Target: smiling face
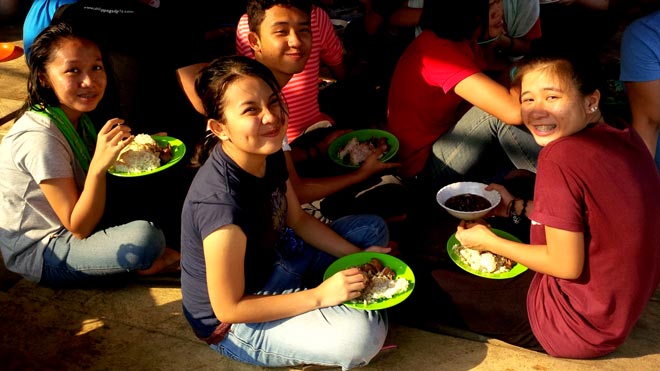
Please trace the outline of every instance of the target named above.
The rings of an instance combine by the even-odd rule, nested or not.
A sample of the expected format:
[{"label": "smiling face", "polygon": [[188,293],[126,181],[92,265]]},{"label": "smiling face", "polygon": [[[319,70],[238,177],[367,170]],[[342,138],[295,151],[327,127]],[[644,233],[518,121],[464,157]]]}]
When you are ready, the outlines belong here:
[{"label": "smiling face", "polygon": [[88,40],[73,38],[66,38],[61,41],[58,48],[54,51],[45,67],[45,74],[39,74],[40,84],[51,88],[59,101],[63,110],[70,120],[75,124],[82,113],[94,110],[102,98],[107,84],[107,79],[100,51],[97,46]]},{"label": "smiling face", "polygon": [[211,128],[222,141],[223,148],[228,155],[243,167],[249,167],[252,158],[264,158],[280,149],[286,130],[286,116],[276,93],[261,79],[249,76],[243,76],[231,83],[224,95],[224,122],[210,120]]},{"label": "smiling face", "polygon": [[539,145],[544,146],[556,139],[574,134],[585,128],[591,121],[596,110],[600,96],[598,89],[588,95],[583,95],[569,79],[559,77],[556,71],[551,65],[545,64],[530,70],[523,75],[521,83],[521,106],[523,122],[533,135]]},{"label": "smiling face", "polygon": [[294,7],[286,7],[278,4],[266,10],[264,18],[257,33],[251,31],[248,38],[255,53],[255,59],[267,66],[275,75],[280,85],[284,86],[294,73],[302,72],[310,54],[312,42],[310,17],[302,11]]}]

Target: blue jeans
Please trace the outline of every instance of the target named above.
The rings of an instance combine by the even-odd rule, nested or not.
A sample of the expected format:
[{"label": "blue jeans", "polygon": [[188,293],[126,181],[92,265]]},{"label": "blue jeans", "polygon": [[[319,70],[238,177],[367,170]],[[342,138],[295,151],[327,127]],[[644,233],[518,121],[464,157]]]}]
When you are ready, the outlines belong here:
[{"label": "blue jeans", "polygon": [[[367,311],[354,309],[341,305],[310,311],[294,317],[269,322],[233,324],[227,336],[220,342],[210,347],[223,355],[238,361],[266,367],[281,367],[308,364],[335,366],[341,366],[343,370],[365,365],[377,354],[384,343],[388,327],[386,313],[382,311]],[[282,250],[273,274],[266,285],[258,294],[270,295],[288,293],[306,289],[305,277],[312,273],[321,276],[327,267],[335,258],[305,243],[293,244]],[[373,245],[385,246],[388,241],[388,229],[381,217],[369,215],[343,217],[335,221],[331,226],[336,232],[363,249]]]},{"label": "blue jeans", "polygon": [[455,126],[437,140],[433,145],[431,154],[422,175],[430,186],[436,191],[445,185],[460,181],[469,180],[489,183],[500,173],[512,164],[518,169],[523,169],[535,172],[539,153],[542,147],[536,143],[530,132],[522,125],[508,125],[477,107],[473,107],[462,116]]},{"label": "blue jeans", "polygon": [[44,262],[40,283],[48,285],[54,285],[78,282],[131,271],[149,268],[155,259],[163,253],[165,246],[165,238],[162,232],[148,221],[134,221],[126,224],[98,231],[83,240],[76,239],[68,230],[63,229],[51,238],[43,254]]}]

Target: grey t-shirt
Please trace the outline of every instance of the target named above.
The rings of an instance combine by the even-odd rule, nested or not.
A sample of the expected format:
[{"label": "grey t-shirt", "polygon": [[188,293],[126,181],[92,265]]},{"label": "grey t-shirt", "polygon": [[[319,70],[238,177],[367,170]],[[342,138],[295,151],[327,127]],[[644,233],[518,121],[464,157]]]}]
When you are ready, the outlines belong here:
[{"label": "grey t-shirt", "polygon": [[43,262],[43,252],[49,240],[50,236],[63,228],[62,224],[47,200],[39,185],[43,181],[49,179],[75,177],[79,190],[84,186],[85,173],[76,159],[66,139],[50,119],[38,113],[27,112],[17,120],[0,144],[0,203],[0,248],[6,267],[32,281],[38,282],[41,277]]}]

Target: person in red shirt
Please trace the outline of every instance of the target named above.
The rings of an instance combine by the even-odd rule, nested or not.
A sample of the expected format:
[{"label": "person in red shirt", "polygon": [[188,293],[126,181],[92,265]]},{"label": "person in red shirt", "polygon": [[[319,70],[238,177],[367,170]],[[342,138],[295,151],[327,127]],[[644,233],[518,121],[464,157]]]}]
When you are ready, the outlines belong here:
[{"label": "person in red shirt", "polygon": [[400,140],[401,175],[409,181],[420,185],[423,191],[437,192],[443,185],[466,179],[489,182],[499,172],[512,166],[534,172],[536,168],[536,158],[540,149],[528,131],[521,125],[519,97],[518,92],[492,79],[484,72],[489,66],[484,65],[479,44],[480,40],[490,40],[503,34],[502,2],[494,2],[491,6],[487,0],[475,0],[467,2],[425,2],[420,24],[424,30],[408,47],[399,60],[393,75],[389,93],[387,130],[393,133]]},{"label": "person in red shirt", "polygon": [[[538,58],[520,67],[515,82],[521,87],[522,119],[543,149],[539,157],[534,199],[527,201],[513,198],[501,185],[491,184],[489,188],[499,190],[503,199],[496,211],[498,215],[527,215],[531,221],[530,245],[505,240],[495,235],[484,225],[462,222],[455,235],[463,246],[504,256],[524,265],[535,272],[526,296],[526,309],[532,333],[546,352],[556,357],[577,358],[592,358],[608,354],[623,344],[660,282],[660,226],[656,213],[660,206],[660,178],[651,155],[637,132],[629,128],[619,130],[604,123],[598,107],[600,94],[590,74],[595,70],[560,58]],[[441,285],[449,278],[445,273],[435,271],[434,275]],[[502,306],[512,308],[525,302],[514,302]],[[518,286],[517,290],[525,293],[528,287]],[[482,300],[474,295],[473,302]],[[483,316],[500,315],[492,312]]]}]

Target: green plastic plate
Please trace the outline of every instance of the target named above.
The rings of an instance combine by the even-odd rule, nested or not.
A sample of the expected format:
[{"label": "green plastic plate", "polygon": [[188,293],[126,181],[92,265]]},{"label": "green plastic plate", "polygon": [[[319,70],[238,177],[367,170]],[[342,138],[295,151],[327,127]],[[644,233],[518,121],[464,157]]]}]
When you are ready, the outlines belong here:
[{"label": "green plastic plate", "polygon": [[173,137],[152,135],[152,137],[161,147],[165,147],[169,143],[172,149],[172,157],[170,161],[159,167],[148,171],[131,173],[113,171],[112,166],[108,171],[110,174],[121,177],[134,177],[143,176],[159,172],[171,167],[180,161],[185,154],[186,150],[185,144],[180,140]]},{"label": "green plastic plate", "polygon": [[379,259],[384,265],[389,267],[396,272],[397,277],[402,277],[409,281],[409,285],[408,290],[392,297],[392,298],[368,304],[349,302],[345,302],[344,305],[357,309],[370,310],[378,310],[388,308],[403,302],[412,292],[415,285],[415,277],[411,269],[404,262],[397,258],[387,254],[374,252],[361,252],[348,255],[337,260],[328,267],[324,275],[324,281],[339,271],[358,266],[368,262],[373,258]]},{"label": "green plastic plate", "polygon": [[[488,273],[473,269],[467,264],[463,262],[460,256],[454,251],[453,246],[460,245],[460,242],[456,239],[455,234],[452,234],[447,243],[447,252],[454,263],[467,272],[482,277],[492,279],[506,279],[514,277],[528,270],[528,268],[518,262],[512,269],[507,272],[499,273]],[[509,240],[520,242],[518,238],[507,232],[492,228],[491,229],[494,233],[499,236]]]},{"label": "green plastic plate", "polygon": [[356,137],[359,142],[369,141],[372,138],[387,138],[388,149],[379,160],[385,162],[389,160],[398,152],[399,146],[399,141],[394,135],[386,131],[377,129],[361,129],[344,134],[335,139],[330,145],[328,149],[328,153],[331,159],[336,163],[342,166],[352,168],[357,168],[361,165],[354,165],[339,158],[338,153],[352,138]]}]

